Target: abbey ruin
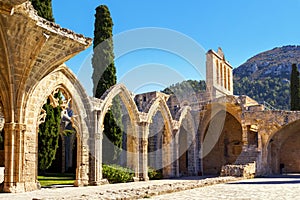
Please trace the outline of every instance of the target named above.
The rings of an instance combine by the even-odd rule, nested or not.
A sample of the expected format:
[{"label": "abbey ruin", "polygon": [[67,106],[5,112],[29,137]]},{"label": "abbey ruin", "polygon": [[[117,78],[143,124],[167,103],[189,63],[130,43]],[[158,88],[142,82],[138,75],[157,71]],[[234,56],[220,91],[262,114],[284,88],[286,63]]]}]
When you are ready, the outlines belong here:
[{"label": "abbey ruin", "polygon": [[38,17],[30,3],[25,0],[0,0],[0,128],[4,134],[4,143],[0,147],[0,181],[5,192],[24,192],[38,189],[37,176],[38,156],[38,128],[45,118],[42,107],[48,97],[53,96],[58,90],[62,92],[68,104],[73,111],[72,124],[76,131],[76,186],[99,185],[104,182],[102,175],[102,156],[105,151],[102,147],[104,116],[111,106],[113,98],[117,96],[121,98],[124,110],[123,117],[125,151],[123,163],[135,171],[135,181],[148,181],[148,166],[161,168],[164,177],[172,177],[215,174],[243,176],[247,177],[285,172],[300,172],[300,137],[299,132],[300,112],[277,110],[270,110],[248,97],[234,95],[232,68],[225,58],[221,48],[216,52],[212,50],[207,51],[206,70],[207,91],[200,94],[191,94],[184,99],[158,92],[134,95],[121,84],[113,86],[99,99],[89,97],[76,77],[63,63],[91,45],[92,40]]}]

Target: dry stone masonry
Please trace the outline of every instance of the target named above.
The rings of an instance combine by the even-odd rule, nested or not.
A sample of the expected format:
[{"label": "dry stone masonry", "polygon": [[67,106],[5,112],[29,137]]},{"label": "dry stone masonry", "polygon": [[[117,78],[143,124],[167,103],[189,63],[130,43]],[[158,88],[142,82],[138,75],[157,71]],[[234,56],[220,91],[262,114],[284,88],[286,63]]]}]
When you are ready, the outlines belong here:
[{"label": "dry stone masonry", "polygon": [[71,119],[76,133],[77,152],[76,159],[76,186],[99,185],[106,183],[102,176],[102,156],[106,151],[102,146],[105,113],[111,108],[113,99],[118,96],[122,101],[124,136],[124,151],[121,161],[135,172],[134,181],[148,181],[148,166],[159,169],[165,177],[172,177],[202,175],[229,175],[251,177],[258,175],[295,172],[300,172],[300,168],[298,156],[300,152],[299,142],[300,112],[269,110],[247,96],[235,96],[233,92],[232,69],[220,47],[217,52],[208,50],[206,68],[207,92],[189,95],[180,99],[173,95],[168,95],[158,92],[134,95],[122,84],[112,86],[99,100],[88,96],[74,74],[63,63],[92,44],[92,40],[38,17],[30,2],[23,0],[0,0],[0,132],[4,142],[0,149],[0,178],[4,192],[20,192],[36,190],[39,185],[37,180],[38,150],[38,125],[43,122],[44,115],[42,107],[48,97],[60,90],[69,102],[74,114]]}]

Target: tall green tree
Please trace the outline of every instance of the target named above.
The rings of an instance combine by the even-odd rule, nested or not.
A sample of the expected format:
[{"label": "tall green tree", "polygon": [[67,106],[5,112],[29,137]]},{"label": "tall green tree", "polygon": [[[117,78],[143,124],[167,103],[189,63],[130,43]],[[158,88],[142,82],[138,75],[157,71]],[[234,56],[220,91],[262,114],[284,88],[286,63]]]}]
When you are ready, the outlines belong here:
[{"label": "tall green tree", "polygon": [[[59,107],[54,108],[51,106],[49,98],[48,98],[46,103],[43,107],[47,114],[44,123],[40,124],[39,128],[38,137],[38,146],[39,170],[43,172],[51,166],[52,162],[55,158],[56,153],[58,146],[59,134],[60,130],[61,114],[61,108]],[[54,22],[54,19],[52,11],[52,0],[31,0],[33,6],[37,12],[39,16],[44,18],[50,21]],[[55,95],[57,99],[61,100],[61,94],[60,92]]]},{"label": "tall green tree", "polygon": [[31,0],[33,6],[37,12],[39,16],[44,18],[52,22],[54,22],[54,19],[52,9],[52,0]]},{"label": "tall green tree", "polygon": [[[116,76],[116,69],[114,63],[113,40],[113,32],[112,34],[113,26],[113,22],[108,7],[104,5],[99,5],[96,9],[94,29],[93,54],[92,63],[94,71],[92,76],[94,87],[94,97],[99,98],[104,94],[107,89],[116,84],[117,79]],[[116,163],[118,157],[119,151],[122,146],[122,134],[121,107],[119,98],[114,98],[112,108],[108,112],[105,117],[104,122],[104,133],[106,136],[103,141],[103,161],[106,163]]]},{"label": "tall green tree", "polygon": [[[48,97],[46,105],[45,103],[43,107],[43,108],[46,112],[47,116],[46,114],[45,122],[39,125],[38,142],[39,151],[38,154],[39,166],[39,170],[43,172],[51,166],[52,162],[55,158],[56,152],[58,148],[59,134],[60,130],[61,116],[61,109],[59,105],[55,108],[53,108],[50,104],[50,100]],[[57,93],[55,97],[58,98],[61,102],[61,96],[60,92],[58,93]]]},{"label": "tall green tree", "polygon": [[299,72],[296,64],[293,64],[292,67],[292,69],[290,81],[290,88],[291,100],[290,102],[291,106],[291,110],[300,110],[300,85]]}]

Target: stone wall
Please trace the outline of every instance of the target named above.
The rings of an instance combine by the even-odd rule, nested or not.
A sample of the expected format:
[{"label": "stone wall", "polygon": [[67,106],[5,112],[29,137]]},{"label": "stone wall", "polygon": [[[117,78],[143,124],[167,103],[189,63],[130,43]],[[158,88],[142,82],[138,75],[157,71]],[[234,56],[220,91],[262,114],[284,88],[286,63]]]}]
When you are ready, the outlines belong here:
[{"label": "stone wall", "polygon": [[223,176],[230,176],[239,177],[250,178],[254,178],[256,171],[256,163],[254,162],[255,163],[250,163],[246,165],[228,165],[222,166],[221,173],[220,175]]}]

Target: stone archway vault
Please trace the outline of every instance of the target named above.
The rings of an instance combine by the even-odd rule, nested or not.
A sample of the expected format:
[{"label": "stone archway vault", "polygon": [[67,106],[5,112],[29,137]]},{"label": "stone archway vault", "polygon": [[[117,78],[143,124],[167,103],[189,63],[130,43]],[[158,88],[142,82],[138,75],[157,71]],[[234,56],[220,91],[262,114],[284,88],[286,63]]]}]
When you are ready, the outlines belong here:
[{"label": "stone archway vault", "polygon": [[89,103],[89,98],[85,93],[82,87],[72,72],[64,65],[61,65],[58,69],[51,73],[39,82],[31,94],[26,106],[25,114],[24,118],[27,125],[26,130],[24,133],[24,159],[22,175],[26,185],[31,184],[31,190],[36,186],[37,174],[37,137],[39,121],[39,116],[41,112],[41,108],[49,95],[54,91],[58,89],[68,94],[71,98],[72,108],[76,116],[72,118],[78,132],[78,140],[77,144],[78,148],[77,161],[76,180],[75,185],[79,186],[82,185],[88,185],[89,181],[89,142],[89,138],[93,136],[94,129],[90,124],[93,120],[93,116],[91,112],[92,107]]}]

